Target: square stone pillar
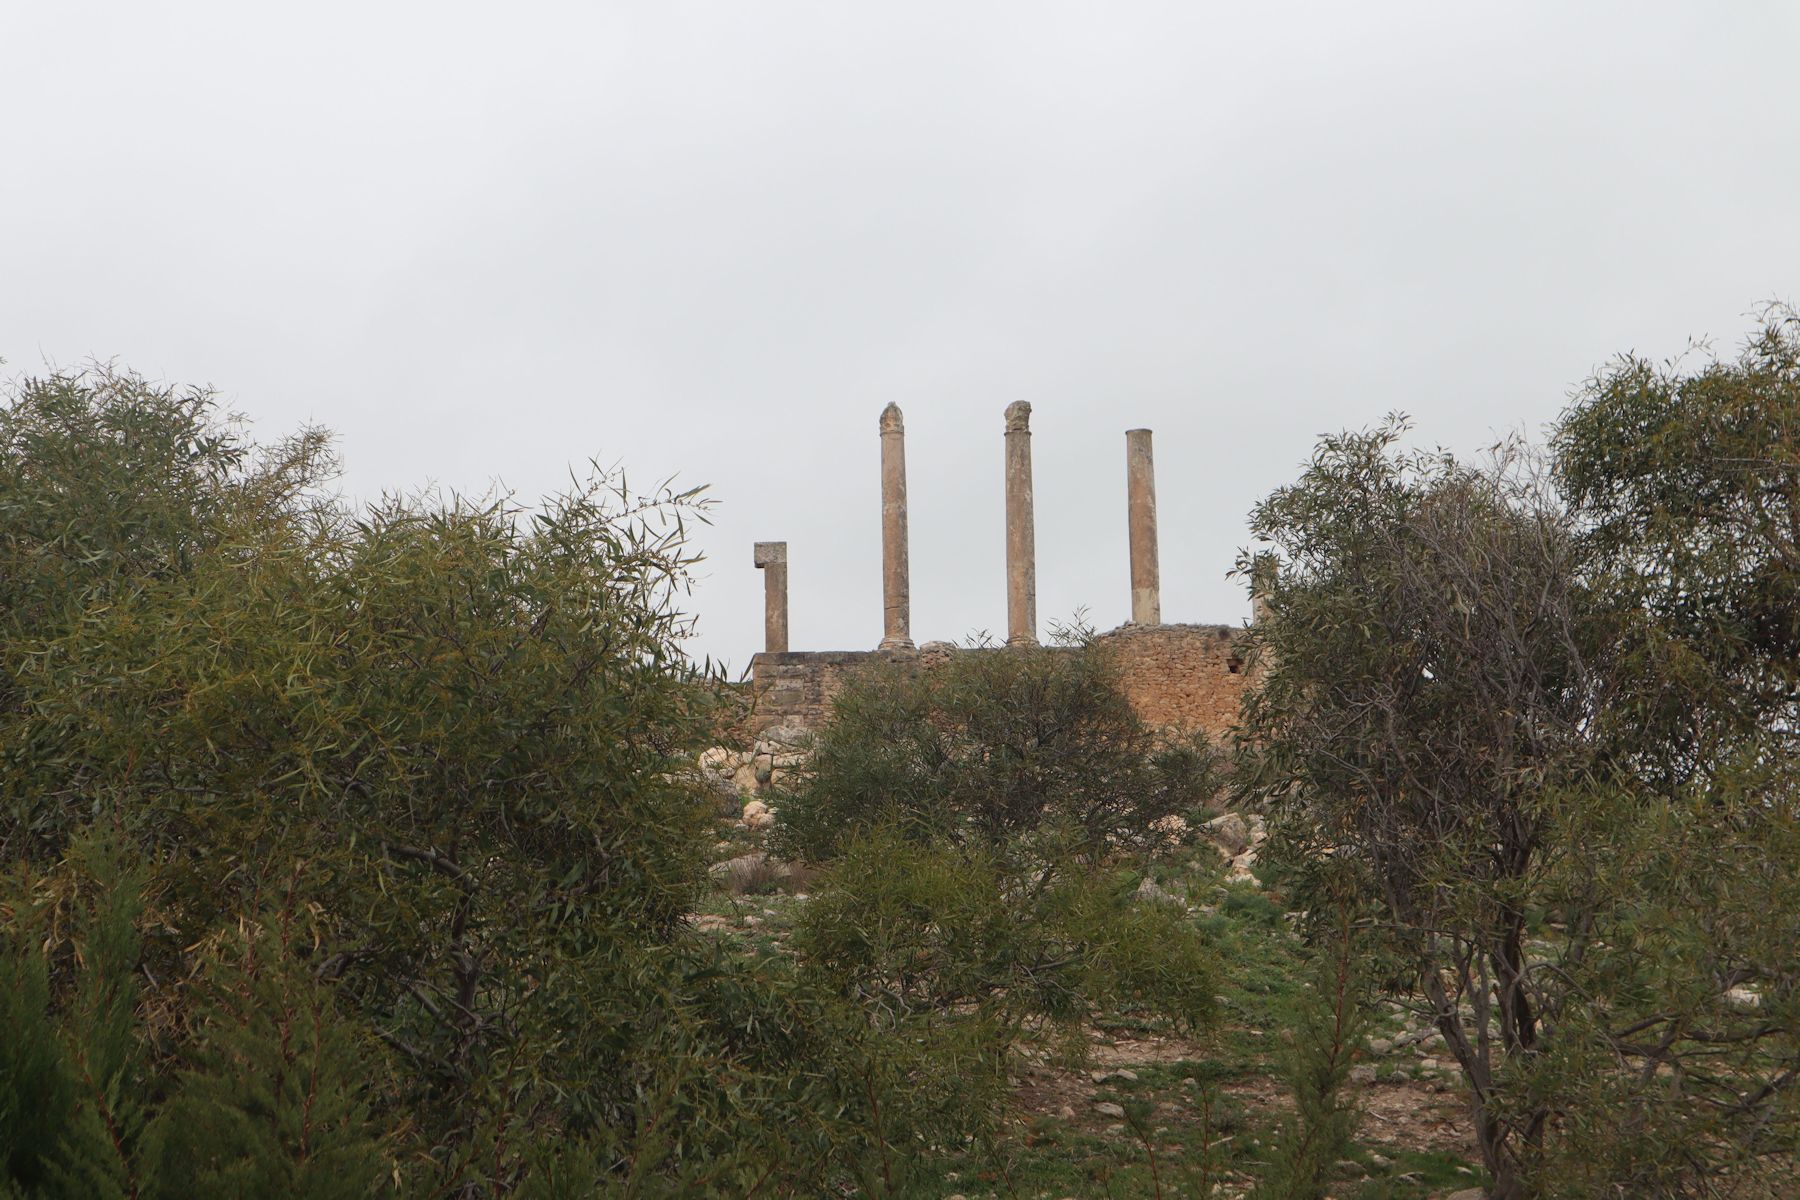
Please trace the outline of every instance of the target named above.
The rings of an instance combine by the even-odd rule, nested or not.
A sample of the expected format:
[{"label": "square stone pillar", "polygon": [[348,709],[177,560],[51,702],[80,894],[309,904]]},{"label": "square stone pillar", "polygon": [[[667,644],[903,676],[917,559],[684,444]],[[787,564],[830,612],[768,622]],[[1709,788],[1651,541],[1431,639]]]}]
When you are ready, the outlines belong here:
[{"label": "square stone pillar", "polygon": [[765,598],[765,653],[787,653],[789,648],[788,577],[788,548],[786,542],[755,542],[754,547],[754,564],[764,572]]}]

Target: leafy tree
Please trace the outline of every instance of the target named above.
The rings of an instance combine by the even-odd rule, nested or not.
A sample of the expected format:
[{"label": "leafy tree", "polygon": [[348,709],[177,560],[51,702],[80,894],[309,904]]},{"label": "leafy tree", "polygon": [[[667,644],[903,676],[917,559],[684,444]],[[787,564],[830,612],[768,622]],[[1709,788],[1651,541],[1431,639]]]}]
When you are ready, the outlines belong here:
[{"label": "leafy tree", "polygon": [[[1700,1195],[1726,1170],[1741,1179],[1795,1141],[1789,1083],[1795,1074],[1792,966],[1765,937],[1789,935],[1797,900],[1779,863],[1795,846],[1794,812],[1781,781],[1792,762],[1768,682],[1783,669],[1754,663],[1739,609],[1703,616],[1660,509],[1636,545],[1606,512],[1566,504],[1525,449],[1508,445],[1485,467],[1397,449],[1405,426],[1393,420],[1376,431],[1325,438],[1301,479],[1258,506],[1252,524],[1284,560],[1255,634],[1264,685],[1248,702],[1239,784],[1275,807],[1274,842],[1319,923],[1339,910],[1325,882],[1347,880],[1409,972],[1397,982],[1418,996],[1468,1082],[1479,1143],[1497,1195]],[[1568,416],[1558,479],[1639,478],[1615,459],[1637,435],[1599,436],[1614,418],[1598,414],[1626,385],[1608,376]],[[1707,572],[1725,570],[1724,531],[1691,530],[1690,544],[1710,543]],[[1697,477],[1718,469],[1705,442],[1686,442],[1687,468]],[[1746,687],[1718,720],[1711,696]],[[1691,741],[1702,726],[1730,734]]]},{"label": "leafy tree", "polygon": [[1800,316],[1776,306],[1736,359],[1659,365],[1631,355],[1620,359],[1585,386],[1558,423],[1554,437],[1556,473],[1604,586],[1634,618],[1619,631],[1640,674],[1666,686],[1637,686],[1615,716],[1646,770],[1654,765],[1670,785],[1705,773],[1750,743],[1799,727],[1800,707]]},{"label": "leafy tree", "polygon": [[1513,1124],[1496,1112],[1496,1070],[1508,1056],[1534,1052],[1542,1032],[1540,982],[1528,960],[1528,919],[1548,848],[1543,795],[1584,781],[1595,764],[1589,731],[1608,684],[1580,593],[1576,541],[1560,511],[1533,478],[1506,469],[1474,470],[1440,455],[1394,453],[1405,426],[1392,420],[1374,432],[1326,438],[1299,482],[1275,493],[1253,513],[1253,531],[1275,544],[1286,560],[1258,628],[1268,667],[1261,691],[1246,704],[1247,781],[1277,807],[1277,833],[1297,861],[1354,863],[1369,896],[1406,933],[1432,1017],[1470,1084],[1484,1160],[1504,1196],[1518,1191],[1520,1144],[1541,1141],[1546,1110]]},{"label": "leafy tree", "polygon": [[[905,1143],[943,1116],[906,1098],[932,1067],[826,992],[778,970],[733,971],[697,946],[685,922],[703,878],[709,807],[677,769],[710,735],[717,681],[683,654],[689,523],[706,515],[697,491],[637,494],[603,471],[527,513],[506,498],[396,497],[356,509],[329,491],[329,443],[313,432],[265,449],[218,415],[211,398],[101,370],[24,382],[0,411],[0,857],[12,871],[80,891],[101,878],[78,849],[103,827],[142,881],[117,893],[150,906],[94,925],[110,939],[83,951],[77,924],[48,920],[17,964],[25,986],[0,999],[9,1028],[66,1030],[67,1054],[44,1060],[29,1035],[0,1047],[0,1151],[20,1188],[101,1194],[133,1171],[147,1196],[162,1170],[191,1176],[195,1190],[346,1194],[376,1186],[469,1197],[515,1191],[751,1191],[759,1177],[801,1192],[854,1179],[878,1130]],[[85,1147],[58,1159],[21,1149],[49,1128]],[[0,933],[26,946],[29,906],[0,911]]]}]

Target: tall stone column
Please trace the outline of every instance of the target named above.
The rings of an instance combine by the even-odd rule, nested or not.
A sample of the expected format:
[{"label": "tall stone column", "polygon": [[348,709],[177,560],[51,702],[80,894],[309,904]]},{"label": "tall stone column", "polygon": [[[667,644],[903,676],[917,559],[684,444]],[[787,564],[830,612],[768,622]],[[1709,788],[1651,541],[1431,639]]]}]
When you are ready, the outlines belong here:
[{"label": "tall stone column", "polygon": [[765,652],[772,654],[789,652],[788,574],[788,550],[786,542],[755,542],[754,547],[754,563],[764,574],[765,598]]},{"label": "tall stone column", "polygon": [[1126,431],[1127,452],[1128,516],[1132,623],[1144,625],[1160,624],[1160,581],[1152,441],[1152,430],[1140,428]]},{"label": "tall stone column", "polygon": [[1008,645],[1036,645],[1035,543],[1029,421],[1031,405],[1017,400],[1005,409],[1005,490]]},{"label": "tall stone column", "polygon": [[910,606],[907,504],[903,417],[897,405],[889,403],[880,415],[882,507],[884,631],[879,648],[909,650],[915,648],[910,636]]}]

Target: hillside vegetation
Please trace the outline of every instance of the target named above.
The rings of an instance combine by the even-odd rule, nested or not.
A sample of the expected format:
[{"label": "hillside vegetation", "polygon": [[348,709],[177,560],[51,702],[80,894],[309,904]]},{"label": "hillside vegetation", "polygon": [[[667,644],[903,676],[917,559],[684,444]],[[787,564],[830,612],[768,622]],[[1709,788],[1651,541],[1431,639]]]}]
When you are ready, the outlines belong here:
[{"label": "hillside vegetation", "polygon": [[1508,442],[1477,462],[1410,449],[1403,419],[1324,438],[1298,478],[1254,508],[1258,552],[1238,564],[1268,601],[1245,641],[1256,683],[1235,740],[1211,747],[1146,728],[1124,700],[1102,645],[968,651],[929,671],[889,666],[855,681],[816,738],[785,733],[783,776],[751,803],[714,770],[724,681],[682,654],[700,492],[633,493],[606,471],[539,505],[423,493],[356,508],[333,492],[332,443],[317,430],[259,443],[209,397],[103,368],[18,381],[0,413],[0,1197],[1214,1196],[1777,1197],[1800,1194],[1800,771],[1800,321],[1775,310],[1734,359],[1659,366],[1622,358],[1580,390],[1544,447]]}]

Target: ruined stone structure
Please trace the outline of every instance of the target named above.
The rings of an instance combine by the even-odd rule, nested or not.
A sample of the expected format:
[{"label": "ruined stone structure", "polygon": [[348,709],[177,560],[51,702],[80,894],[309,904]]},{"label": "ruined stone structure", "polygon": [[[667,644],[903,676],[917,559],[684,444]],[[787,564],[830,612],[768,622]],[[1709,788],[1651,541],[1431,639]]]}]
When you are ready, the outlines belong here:
[{"label": "ruined stone structure", "polygon": [[789,650],[788,635],[787,547],[786,542],[759,542],[754,545],[753,559],[756,567],[764,571],[765,597],[765,653],[782,654]]},{"label": "ruined stone structure", "polygon": [[1030,405],[1022,400],[1009,405],[1005,411],[1005,488],[1008,645],[1036,645],[1035,528],[1029,428]]},{"label": "ruined stone structure", "polygon": [[[1130,551],[1131,621],[1097,639],[1115,659],[1126,696],[1148,724],[1165,730],[1221,737],[1234,725],[1248,681],[1237,628],[1228,625],[1162,624],[1151,430],[1137,428],[1126,432],[1127,521]],[[904,427],[900,408],[890,403],[880,415],[883,571],[883,637],[873,651],[791,651],[788,646],[787,543],[757,542],[754,563],[765,572],[765,650],[752,659],[748,732],[816,730],[827,718],[832,700],[856,672],[883,660],[929,664],[947,653],[1006,653],[1004,649],[960,651],[941,641],[915,648],[910,629]],[[1036,645],[1035,539],[1028,402],[1009,404],[1004,413],[1005,565],[1009,646]]]},{"label": "ruined stone structure", "polygon": [[890,402],[880,416],[882,507],[884,623],[884,635],[879,647],[885,650],[904,650],[914,647],[910,635],[910,598],[904,432],[902,415],[898,406]]},{"label": "ruined stone structure", "polygon": [[1160,585],[1153,461],[1151,444],[1152,430],[1140,429],[1127,430],[1127,484],[1131,595],[1131,622],[1142,625],[1156,625],[1161,623]]}]

